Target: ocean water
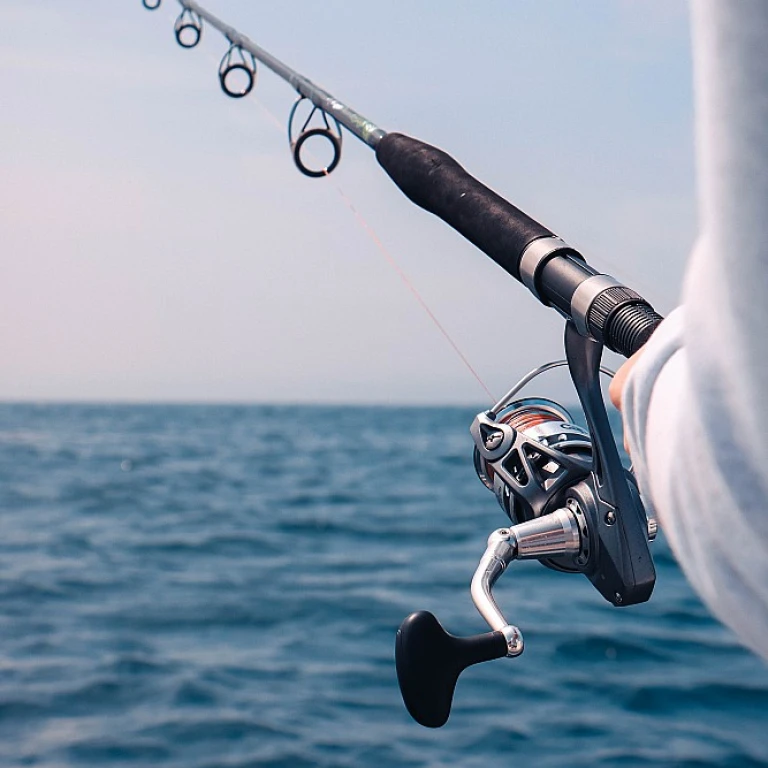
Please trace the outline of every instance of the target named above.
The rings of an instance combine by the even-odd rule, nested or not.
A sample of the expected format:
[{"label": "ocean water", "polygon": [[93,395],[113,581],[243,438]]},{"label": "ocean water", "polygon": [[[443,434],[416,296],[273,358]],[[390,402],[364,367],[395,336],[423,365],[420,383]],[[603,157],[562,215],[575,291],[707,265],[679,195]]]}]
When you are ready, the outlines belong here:
[{"label": "ocean water", "polygon": [[0,413],[0,765],[207,768],[335,766],[733,766],[768,766],[768,669],[713,620],[688,587],[662,539],[653,544],[659,577],[654,597],[647,605],[615,610],[580,576],[556,574],[535,563],[513,564],[496,587],[499,604],[527,638],[524,656],[475,666],[460,678],[450,722],[440,730],[427,730],[410,720],[400,700],[393,659],[395,630],[412,610],[431,609],[453,634],[473,634],[488,630],[471,603],[468,585],[490,531],[505,524],[503,513],[473,474],[468,426],[475,412],[465,409],[3,405]]}]

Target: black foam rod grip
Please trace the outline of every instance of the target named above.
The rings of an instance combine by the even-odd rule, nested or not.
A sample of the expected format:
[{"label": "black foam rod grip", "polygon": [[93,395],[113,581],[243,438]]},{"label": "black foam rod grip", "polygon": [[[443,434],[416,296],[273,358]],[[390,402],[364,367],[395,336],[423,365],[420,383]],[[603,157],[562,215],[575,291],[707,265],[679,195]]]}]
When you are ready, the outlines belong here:
[{"label": "black foam rod grip", "polygon": [[491,632],[471,637],[462,638],[451,635],[444,630],[434,615],[426,611],[420,611],[412,614],[405,619],[397,633],[396,644],[396,664],[398,680],[405,705],[413,718],[423,726],[435,728],[443,726],[449,716],[456,683],[461,672],[470,665],[507,656],[507,642],[502,632]]},{"label": "black foam rod grip", "polygon": [[511,204],[473,177],[448,154],[430,145],[399,133],[388,133],[376,146],[376,156],[379,163],[405,195],[414,203],[439,217],[485,253],[516,279],[520,280],[519,261],[528,244],[537,238],[553,236],[550,231]]}]

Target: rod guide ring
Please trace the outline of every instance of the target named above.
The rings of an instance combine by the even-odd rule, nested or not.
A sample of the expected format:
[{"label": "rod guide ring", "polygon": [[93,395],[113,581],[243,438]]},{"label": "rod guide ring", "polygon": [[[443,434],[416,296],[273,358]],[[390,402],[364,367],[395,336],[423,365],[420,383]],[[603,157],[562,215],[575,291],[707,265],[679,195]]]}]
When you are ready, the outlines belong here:
[{"label": "rod guide ring", "polygon": [[[229,49],[222,59],[219,69],[219,78],[221,87],[224,93],[233,98],[241,98],[247,95],[254,88],[256,72],[256,60],[252,53],[246,51],[238,44],[232,43]],[[227,79],[233,72],[243,72],[247,78],[246,83],[241,89],[235,90],[228,84]]]},{"label": "rod guide ring", "polygon": [[157,10],[161,5],[162,0],[142,0],[142,4],[145,9],[152,11]]},{"label": "rod guide ring", "polygon": [[[318,178],[330,174],[339,164],[342,146],[342,129],[338,120],[310,101],[312,108],[308,116],[299,129],[297,138],[293,138],[295,131],[294,126],[297,116],[297,110],[301,104],[310,99],[300,94],[290,112],[288,124],[288,137],[295,164],[300,172],[311,178]],[[317,170],[308,167],[301,158],[301,151],[307,139],[319,136],[330,142],[333,152],[332,161],[324,168]],[[316,115],[321,123],[319,127],[310,128],[310,124]]]},{"label": "rod guide ring", "polygon": [[[338,166],[341,155],[341,140],[330,129],[324,128],[313,128],[302,132],[296,141],[293,146],[293,157],[296,165],[300,172],[309,177],[316,178],[322,177],[328,175]],[[317,170],[308,167],[301,158],[301,151],[304,144],[308,139],[317,136],[321,136],[329,141],[333,150],[333,157],[330,163],[324,168]]]},{"label": "rod guide ring", "polygon": [[[177,42],[181,47],[189,49],[196,47],[200,42],[202,34],[202,18],[189,8],[185,7],[175,22],[174,27],[174,32]],[[192,32],[192,37],[185,42],[185,34],[188,30]]]}]

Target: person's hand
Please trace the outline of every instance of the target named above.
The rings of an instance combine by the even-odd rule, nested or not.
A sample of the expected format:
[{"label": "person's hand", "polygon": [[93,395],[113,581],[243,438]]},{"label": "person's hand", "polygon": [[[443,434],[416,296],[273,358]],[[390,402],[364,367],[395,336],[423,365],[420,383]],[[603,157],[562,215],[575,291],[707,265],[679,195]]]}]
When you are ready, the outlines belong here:
[{"label": "person's hand", "polygon": [[[622,413],[622,403],[624,387],[628,376],[642,354],[644,349],[643,347],[633,355],[618,369],[609,386],[609,396],[612,404]],[[624,447],[628,455],[630,454],[629,447],[626,438],[626,429],[624,429]]]},{"label": "person's hand", "polygon": [[621,413],[622,407],[623,390],[628,376],[642,354],[645,348],[642,348],[633,355],[618,369],[609,386],[609,396],[612,403]]}]

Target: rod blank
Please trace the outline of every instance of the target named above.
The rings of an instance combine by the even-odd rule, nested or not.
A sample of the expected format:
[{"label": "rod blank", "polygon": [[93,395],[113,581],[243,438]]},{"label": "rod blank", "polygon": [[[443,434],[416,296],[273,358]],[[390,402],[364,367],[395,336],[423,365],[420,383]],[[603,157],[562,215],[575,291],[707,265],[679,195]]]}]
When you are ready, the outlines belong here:
[{"label": "rod blank", "polygon": [[318,86],[286,65],[256,44],[246,36],[222,21],[192,0],[178,0],[179,4],[185,9],[193,12],[220,32],[233,44],[252,54],[255,58],[296,89],[298,93],[309,100],[320,109],[327,113],[369,146],[375,148],[386,132]]}]

